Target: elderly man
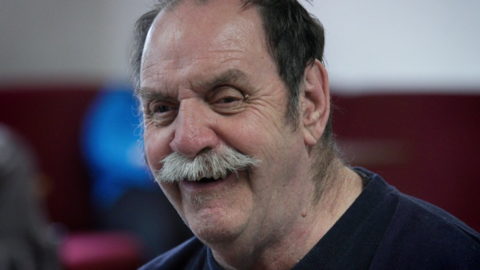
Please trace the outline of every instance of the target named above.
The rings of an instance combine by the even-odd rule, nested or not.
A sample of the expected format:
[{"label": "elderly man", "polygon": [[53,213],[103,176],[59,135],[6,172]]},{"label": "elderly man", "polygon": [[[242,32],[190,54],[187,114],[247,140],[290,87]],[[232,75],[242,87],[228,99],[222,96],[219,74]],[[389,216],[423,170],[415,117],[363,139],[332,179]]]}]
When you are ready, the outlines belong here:
[{"label": "elderly man", "polygon": [[433,206],[402,194],[369,171],[349,168],[337,157],[331,129],[330,116],[331,107],[327,72],[322,64],[324,39],[323,28],[296,0],[234,0],[172,1],[164,0],[137,22],[135,51],[132,60],[137,93],[144,115],[144,137],[146,160],[165,194],[196,237],[147,264],[143,269],[403,269],[473,268],[480,265],[480,236],[456,218]]}]

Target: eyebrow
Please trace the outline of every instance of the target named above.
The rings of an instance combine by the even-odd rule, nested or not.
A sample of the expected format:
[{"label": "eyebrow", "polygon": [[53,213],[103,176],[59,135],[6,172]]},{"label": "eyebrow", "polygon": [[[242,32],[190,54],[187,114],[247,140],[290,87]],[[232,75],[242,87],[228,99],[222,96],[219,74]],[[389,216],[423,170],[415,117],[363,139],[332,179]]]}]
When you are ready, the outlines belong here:
[{"label": "eyebrow", "polygon": [[[212,78],[195,82],[192,83],[192,89],[212,89],[223,84],[236,82],[239,81],[243,81],[242,85],[249,86],[245,79],[248,77],[244,72],[236,68],[232,68],[212,77]],[[157,100],[161,99],[164,100],[169,99],[169,96],[160,93],[154,89],[147,87],[136,89],[135,94],[138,98],[149,100]]]},{"label": "eyebrow", "polygon": [[166,95],[160,93],[151,88],[147,87],[143,87],[143,88],[136,89],[134,94],[138,99],[143,100],[163,100],[168,99]]}]

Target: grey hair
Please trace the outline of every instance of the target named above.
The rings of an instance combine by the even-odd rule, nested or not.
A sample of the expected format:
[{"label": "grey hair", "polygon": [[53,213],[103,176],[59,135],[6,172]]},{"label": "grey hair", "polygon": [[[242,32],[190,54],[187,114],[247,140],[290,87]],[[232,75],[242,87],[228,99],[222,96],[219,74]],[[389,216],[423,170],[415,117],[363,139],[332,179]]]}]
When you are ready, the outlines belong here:
[{"label": "grey hair", "polygon": [[199,181],[203,178],[215,178],[213,179],[225,178],[229,173],[241,170],[251,170],[259,164],[259,160],[239,152],[230,147],[222,145],[214,150],[210,149],[203,151],[192,159],[184,156],[178,152],[174,152],[166,157],[161,162],[163,165],[162,169],[155,175],[155,180],[159,183],[163,182],[170,183],[179,182],[184,180],[195,181]]}]

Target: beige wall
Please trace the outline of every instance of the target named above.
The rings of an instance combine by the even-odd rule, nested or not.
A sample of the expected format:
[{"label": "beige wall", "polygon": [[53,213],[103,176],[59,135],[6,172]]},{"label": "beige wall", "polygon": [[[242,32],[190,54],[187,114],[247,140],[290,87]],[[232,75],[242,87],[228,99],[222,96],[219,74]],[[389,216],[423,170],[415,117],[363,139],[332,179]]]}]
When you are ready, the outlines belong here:
[{"label": "beige wall", "polygon": [[[321,19],[327,31],[326,61],[333,87],[348,92],[366,92],[381,88],[403,88],[448,89],[457,88],[467,91],[480,91],[480,0],[408,0],[396,1],[374,0],[348,0],[338,1],[314,0],[314,6],[307,4],[308,9]],[[150,6],[153,0],[80,0],[0,0],[0,84],[16,81],[50,81],[70,79],[79,80],[103,80],[126,75],[128,54],[134,21]]]},{"label": "beige wall", "polygon": [[99,0],[0,0],[0,83],[26,77],[45,80],[55,80],[68,78],[79,79],[97,79],[110,78],[114,76],[125,76],[127,67],[129,47],[135,20],[151,6],[152,0],[117,0],[113,1]]}]

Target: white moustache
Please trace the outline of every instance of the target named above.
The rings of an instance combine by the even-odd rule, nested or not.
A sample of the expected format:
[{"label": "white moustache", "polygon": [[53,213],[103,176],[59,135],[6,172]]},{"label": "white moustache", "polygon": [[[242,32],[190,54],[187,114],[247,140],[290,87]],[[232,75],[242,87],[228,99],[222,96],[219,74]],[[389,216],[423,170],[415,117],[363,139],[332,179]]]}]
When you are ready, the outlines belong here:
[{"label": "white moustache", "polygon": [[228,173],[244,170],[250,170],[257,166],[260,161],[247,155],[240,153],[232,148],[227,146],[221,146],[216,150],[211,149],[200,153],[193,159],[184,156],[177,152],[172,153],[159,162],[164,165],[161,170],[156,174],[155,179],[158,183],[164,182],[169,183],[179,182],[184,180],[193,181],[199,181],[203,178],[208,178],[219,179],[227,177]]}]

